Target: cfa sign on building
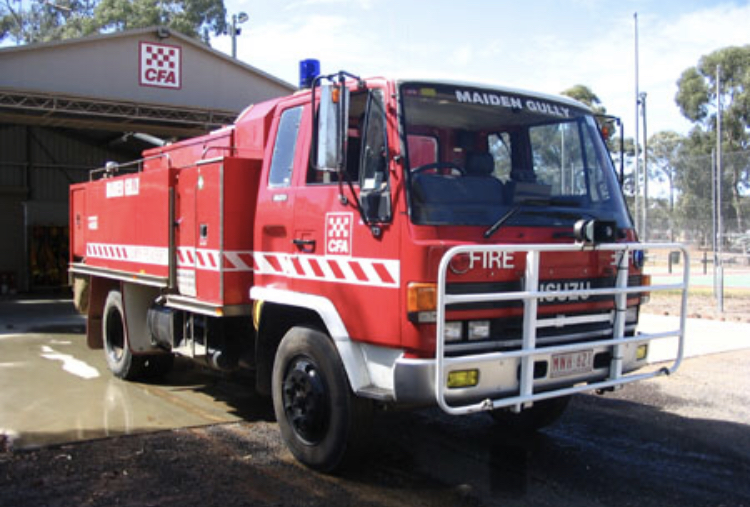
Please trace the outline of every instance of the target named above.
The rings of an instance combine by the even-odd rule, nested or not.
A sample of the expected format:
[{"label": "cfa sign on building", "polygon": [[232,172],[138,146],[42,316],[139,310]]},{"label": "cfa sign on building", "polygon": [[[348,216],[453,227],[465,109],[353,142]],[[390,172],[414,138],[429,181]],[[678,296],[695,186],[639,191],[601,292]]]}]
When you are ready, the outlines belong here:
[{"label": "cfa sign on building", "polygon": [[140,86],[146,86],[181,89],[181,48],[177,46],[156,43],[144,42],[140,42]]}]

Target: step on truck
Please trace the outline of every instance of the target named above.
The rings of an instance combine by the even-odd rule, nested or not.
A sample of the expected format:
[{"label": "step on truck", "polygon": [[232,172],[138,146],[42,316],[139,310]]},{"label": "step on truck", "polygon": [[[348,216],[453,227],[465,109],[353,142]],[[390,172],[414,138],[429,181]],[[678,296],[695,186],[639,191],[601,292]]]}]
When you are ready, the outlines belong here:
[{"label": "step on truck", "polygon": [[[558,419],[573,394],[588,391],[607,392],[628,383],[675,371],[681,362],[689,258],[680,244],[640,244],[596,119],[585,106],[571,99],[485,85],[419,80],[364,79],[342,72],[313,78],[308,87],[292,95],[249,106],[233,124],[206,135],[145,151],[141,160],[92,171],[90,181],[70,186],[70,268],[78,306],[88,314],[87,345],[103,349],[112,374],[128,381],[166,373],[177,354],[221,370],[250,369],[258,392],[271,396],[284,443],[299,461],[318,470],[333,471],[346,465],[365,443],[374,408],[436,406],[453,415],[487,412],[503,428],[536,430]],[[671,332],[653,333],[637,328],[640,308],[655,290],[681,290],[683,314]],[[678,284],[654,285],[644,270],[645,261],[668,254],[685,270]],[[675,362],[647,368],[648,350],[656,340],[676,337]]]}]

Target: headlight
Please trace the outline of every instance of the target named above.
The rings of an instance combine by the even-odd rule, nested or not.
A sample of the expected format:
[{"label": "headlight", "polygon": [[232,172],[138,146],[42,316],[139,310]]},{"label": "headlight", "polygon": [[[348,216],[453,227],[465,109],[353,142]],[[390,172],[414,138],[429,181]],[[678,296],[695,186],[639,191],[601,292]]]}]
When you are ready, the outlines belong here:
[{"label": "headlight", "polygon": [[490,338],[490,321],[486,320],[481,320],[479,321],[468,321],[468,338],[471,342],[471,340],[484,340]]},{"label": "headlight", "polygon": [[444,329],[444,338],[446,342],[454,342],[462,340],[462,330],[463,326],[461,321],[453,321],[451,322],[446,322]]},{"label": "headlight", "polygon": [[633,324],[637,322],[638,320],[638,307],[636,306],[632,306],[627,308],[626,315],[626,321],[624,321],[628,324]]}]

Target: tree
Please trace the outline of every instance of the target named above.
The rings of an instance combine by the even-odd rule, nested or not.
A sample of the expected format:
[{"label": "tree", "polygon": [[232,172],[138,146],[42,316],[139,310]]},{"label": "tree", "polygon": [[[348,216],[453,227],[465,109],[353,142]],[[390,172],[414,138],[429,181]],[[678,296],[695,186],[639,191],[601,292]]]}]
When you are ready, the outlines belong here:
[{"label": "tree", "polygon": [[[717,70],[720,69],[719,94],[722,105],[721,147],[725,153],[750,150],[750,45],[740,47],[729,47],[718,50],[702,57],[697,66],[685,70],[679,79],[676,101],[683,115],[695,124],[691,137],[694,147],[701,147],[706,156],[716,144],[716,139],[718,111],[715,106],[717,97]],[[744,163],[731,163],[727,169],[731,176],[731,201],[737,220],[737,228],[743,231],[742,202],[743,192],[750,190],[750,159],[743,157]]]},{"label": "tree", "polygon": [[10,38],[19,44],[50,41],[101,33],[153,26],[166,26],[189,36],[200,38],[208,45],[210,32],[218,34],[227,30],[226,11],[223,0],[57,0],[53,2],[48,0],[32,0],[26,9],[20,0],[0,0],[0,40]]},{"label": "tree", "polygon": [[666,181],[668,185],[669,195],[669,211],[673,213],[675,205],[675,182],[677,174],[677,160],[680,154],[682,146],[684,142],[684,137],[673,131],[663,131],[655,134],[649,138],[648,145],[648,153],[650,177],[662,182]]},{"label": "tree", "polygon": [[122,30],[160,25],[167,26],[187,35],[201,39],[208,44],[211,30],[217,35],[224,32],[227,28],[226,17],[226,11],[223,0],[101,0],[95,11],[95,22],[99,30]]},{"label": "tree", "polygon": [[92,18],[94,2],[90,1],[66,0],[60,0],[56,3],[50,2],[34,1],[25,9],[21,0],[3,0],[0,10],[0,40],[11,37],[17,44],[50,40],[58,40],[67,37],[74,36],[83,29],[82,23]]},{"label": "tree", "polygon": [[613,143],[610,142],[614,138],[617,131],[616,122],[612,119],[600,118],[607,115],[607,109],[602,103],[599,97],[586,85],[579,84],[563,91],[562,94],[580,102],[588,106],[594,114],[600,116],[597,121],[601,130],[606,131],[606,139],[610,150],[614,149]]}]

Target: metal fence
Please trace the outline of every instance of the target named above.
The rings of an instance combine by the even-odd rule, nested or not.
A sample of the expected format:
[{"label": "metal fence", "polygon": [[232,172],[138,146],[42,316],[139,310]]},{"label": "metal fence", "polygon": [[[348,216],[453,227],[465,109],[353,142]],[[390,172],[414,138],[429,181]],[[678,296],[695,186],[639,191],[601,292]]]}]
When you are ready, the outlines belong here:
[{"label": "metal fence", "polygon": [[[722,155],[720,164],[713,155],[688,157],[678,156],[671,160],[655,161],[649,168],[649,196],[633,195],[633,187],[643,191],[643,183],[626,185],[625,189],[640,236],[647,241],[676,241],[687,245],[691,252],[691,286],[711,286],[721,308],[725,289],[750,289],[750,152],[736,152]],[[665,274],[673,270],[672,259],[655,256],[651,261]],[[643,203],[648,204],[644,213]]]},{"label": "metal fence", "polygon": [[644,198],[642,181],[637,185],[638,195],[634,195],[633,184],[625,187],[637,227],[642,237],[650,241],[679,241],[699,248],[731,253],[735,255],[747,255],[750,251],[750,152],[737,152],[722,155],[720,165],[712,155],[688,157],[678,155],[672,160],[661,160],[653,163],[649,168],[648,196]]}]

